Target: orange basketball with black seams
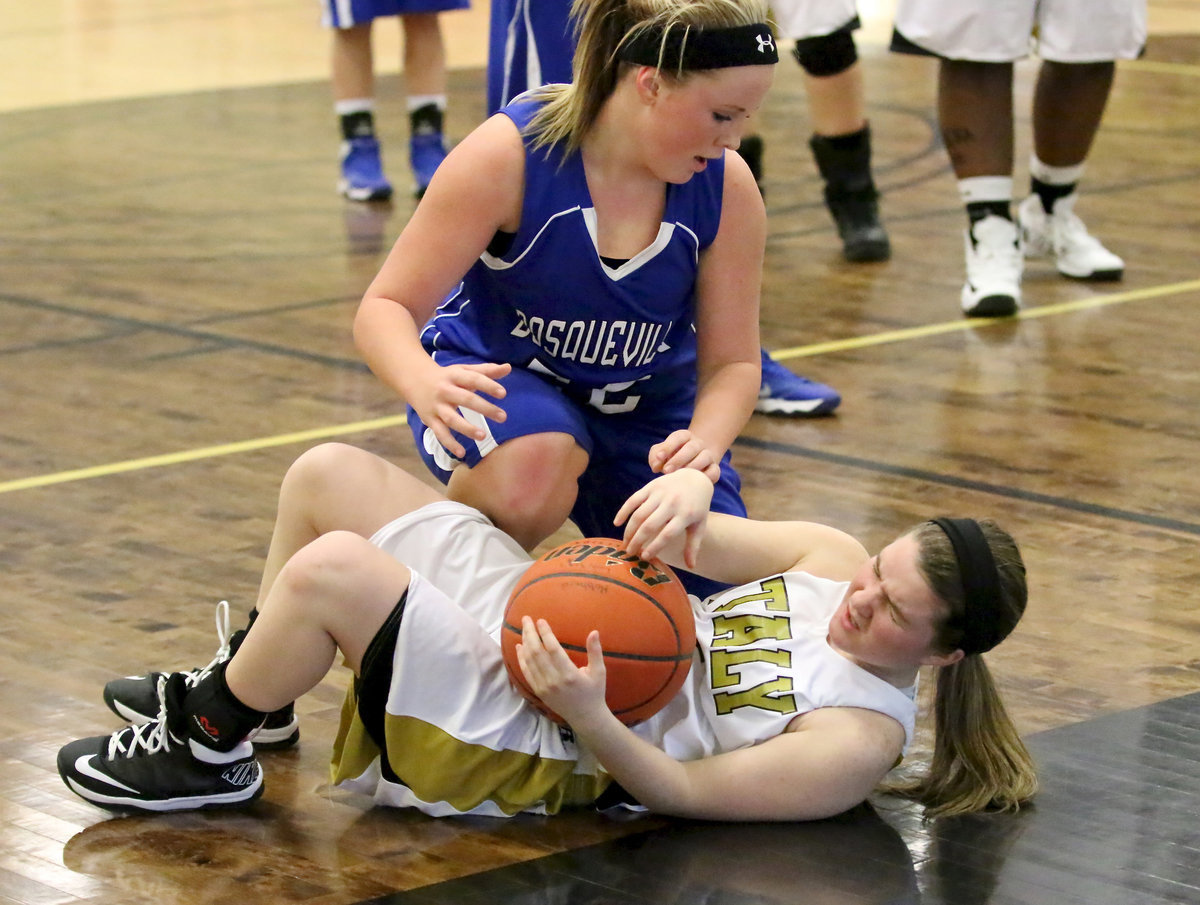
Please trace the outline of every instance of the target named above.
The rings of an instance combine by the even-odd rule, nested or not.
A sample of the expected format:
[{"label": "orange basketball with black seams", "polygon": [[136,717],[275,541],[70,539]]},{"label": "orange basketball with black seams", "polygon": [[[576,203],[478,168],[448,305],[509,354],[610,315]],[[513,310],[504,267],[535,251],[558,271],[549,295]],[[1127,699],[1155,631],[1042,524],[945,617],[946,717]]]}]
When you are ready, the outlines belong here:
[{"label": "orange basketball with black seams", "polygon": [[573,662],[580,667],[587,665],[586,638],[592,630],[598,630],[606,668],[606,702],[620,720],[630,726],[655,714],[676,694],[687,677],[695,644],[695,626],[691,604],[681,582],[668,565],[648,562],[628,553],[621,541],[608,538],[586,538],[558,546],[537,558],[512,590],[500,633],[504,658],[514,684],[531,703],[553,720],[564,722],[538,699],[525,683],[516,656],[524,616],[545,619]]}]

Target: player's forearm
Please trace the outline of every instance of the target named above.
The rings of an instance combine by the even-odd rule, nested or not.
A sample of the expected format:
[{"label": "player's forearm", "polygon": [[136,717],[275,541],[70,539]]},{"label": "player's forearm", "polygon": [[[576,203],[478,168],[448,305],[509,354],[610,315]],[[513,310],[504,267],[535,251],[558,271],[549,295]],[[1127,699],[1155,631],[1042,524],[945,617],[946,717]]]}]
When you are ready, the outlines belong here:
[{"label": "player's forearm", "polygon": [[429,363],[429,357],[420,343],[420,327],[406,308],[390,299],[369,296],[361,303],[355,318],[353,332],[356,346],[371,371],[386,385],[404,399],[408,398],[407,384],[417,370]]},{"label": "player's forearm", "polygon": [[605,708],[599,709],[585,717],[572,720],[571,727],[580,743],[593,753],[603,768],[640,803],[656,813],[684,816],[698,816],[688,814],[689,788],[685,765],[638,736]]},{"label": "player's forearm", "polygon": [[761,381],[761,374],[756,364],[736,361],[715,368],[708,376],[702,375],[699,384],[694,412],[690,427],[691,432],[702,439],[718,459],[726,452],[744,427],[753,411]]}]

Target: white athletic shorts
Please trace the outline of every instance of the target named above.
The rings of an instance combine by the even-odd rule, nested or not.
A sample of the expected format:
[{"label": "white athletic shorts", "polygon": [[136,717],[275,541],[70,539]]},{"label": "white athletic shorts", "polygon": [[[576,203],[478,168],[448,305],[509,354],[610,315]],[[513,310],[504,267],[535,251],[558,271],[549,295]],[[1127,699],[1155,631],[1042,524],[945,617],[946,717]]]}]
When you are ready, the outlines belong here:
[{"label": "white athletic shorts", "polygon": [[[402,611],[393,614],[371,647],[383,640],[395,641],[389,669],[364,666],[364,677],[348,691],[331,765],[331,781],[373,796],[378,804],[413,807],[433,816],[468,814],[503,817],[523,811],[546,813],[594,801],[610,781],[591,755],[576,748],[572,737],[530,705],[510,683],[499,643],[500,626],[508,594],[532,560],[515,542],[474,509],[454,502],[437,502],[398,519],[376,532],[371,542],[411,568],[413,575]],[[369,711],[364,719],[360,703]]]},{"label": "white athletic shorts", "polygon": [[854,22],[858,16],[856,0],[769,0],[770,7],[778,38],[790,40],[824,36],[840,30]]},{"label": "white athletic shorts", "polygon": [[370,540],[373,544],[423,577],[473,618],[490,634],[498,634],[508,594],[531,562],[531,557],[508,535],[496,527],[477,509],[450,501],[439,501],[402,516],[381,528]]},{"label": "white athletic shorts", "polygon": [[1066,63],[1101,62],[1139,57],[1147,38],[1147,0],[898,0],[894,24],[897,35],[922,49],[942,58],[982,62],[1011,62],[1035,53],[1042,59]]}]

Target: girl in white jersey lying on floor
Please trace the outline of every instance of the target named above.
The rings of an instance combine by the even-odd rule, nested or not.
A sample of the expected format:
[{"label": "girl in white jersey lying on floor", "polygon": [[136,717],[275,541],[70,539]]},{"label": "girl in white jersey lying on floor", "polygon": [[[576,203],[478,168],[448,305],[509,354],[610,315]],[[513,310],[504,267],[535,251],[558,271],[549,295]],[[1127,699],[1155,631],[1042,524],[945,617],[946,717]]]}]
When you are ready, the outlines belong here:
[{"label": "girl in white jersey lying on floor", "polygon": [[721,820],[800,820],[836,815],[867,798],[911,743],[916,712],[914,688],[921,666],[938,667],[935,748],[928,776],[907,791],[939,814],[1015,807],[1032,795],[1036,784],[1028,754],[1005,713],[981,655],[1010,633],[1026,605],[1024,569],[1015,542],[991,522],[941,518],[919,525],[870,558],[858,541],[832,528],[808,522],[763,522],[709,512],[713,486],[699,470],[685,469],[654,479],[619,512],[629,550],[740,586],[693,603],[698,645],[686,685],[662,712],[630,729],[605,708],[601,638],[589,637],[587,668],[575,668],[545,623],[525,623],[519,663],[531,688],[571,726],[569,732],[536,709],[510,684],[498,638],[507,595],[531,561],[527,553],[476,510],[452,501],[371,453],[331,443],[303,454],[286,476],[255,618],[204,670],[116,680],[105,690],[110,703],[151,687],[157,710],[148,723],[67,744],[58,755],[59,772],[73,791],[106,809],[158,811],[243,804],[261,795],[264,777],[250,738],[267,716],[318,684],[340,653],[354,673],[333,756],[332,779],[390,805],[415,807],[431,815],[545,813],[595,803],[615,788],[656,813]]},{"label": "girl in white jersey lying on floor", "polygon": [[[768,90],[777,56],[762,0],[579,0],[574,11],[581,27],[573,82],[531,90],[485,122],[449,154],[363,299],[355,320],[355,341],[374,373],[406,401],[417,450],[454,500],[475,506],[529,550],[571,518],[585,536],[610,536],[620,504],[657,473],[690,466],[711,477],[716,511],[746,514],[728,450],[754,408],[760,385],[758,317],[766,212],[747,166],[732,150]],[[698,594],[712,589],[683,577]]]}]

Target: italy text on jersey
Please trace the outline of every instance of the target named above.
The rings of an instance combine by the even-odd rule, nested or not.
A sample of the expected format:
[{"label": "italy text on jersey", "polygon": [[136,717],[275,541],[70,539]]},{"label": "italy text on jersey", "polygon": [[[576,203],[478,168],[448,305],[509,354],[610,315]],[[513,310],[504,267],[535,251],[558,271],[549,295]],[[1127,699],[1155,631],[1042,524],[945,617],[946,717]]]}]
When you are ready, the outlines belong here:
[{"label": "italy text on jersey", "polygon": [[[792,651],[778,646],[792,639],[792,614],[788,607],[786,584],[781,576],[760,582],[757,592],[741,595],[722,603],[712,617],[713,637],[710,652],[710,679],[717,714],[726,714],[747,706],[780,714],[789,714],[797,711],[792,677],[786,673],[791,669]],[[750,612],[738,612],[738,607],[755,603]]]},{"label": "italy text on jersey", "polygon": [[529,317],[518,308],[518,322],[511,332],[514,337],[529,339],[550,357],[582,363],[636,368],[648,365],[659,352],[669,348],[660,342],[671,326],[671,322],[662,323],[622,320],[548,320],[539,316]]}]

